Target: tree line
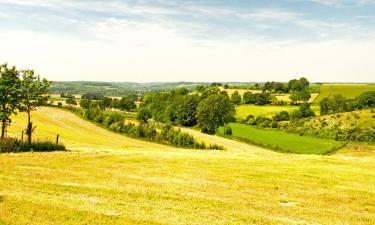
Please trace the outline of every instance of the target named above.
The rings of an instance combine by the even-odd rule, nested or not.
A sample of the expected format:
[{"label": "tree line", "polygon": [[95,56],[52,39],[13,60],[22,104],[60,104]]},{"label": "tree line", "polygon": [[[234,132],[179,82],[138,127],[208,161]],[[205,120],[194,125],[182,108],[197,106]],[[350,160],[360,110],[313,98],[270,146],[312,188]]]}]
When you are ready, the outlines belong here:
[{"label": "tree line", "polygon": [[368,108],[375,107],[375,91],[369,91],[363,93],[357,97],[353,100],[349,100],[344,97],[341,95],[335,95],[332,97],[327,97],[323,98],[320,102],[320,113],[321,115],[325,115],[343,112],[347,112],[365,108]]},{"label": "tree line", "polygon": [[234,105],[225,91],[220,91],[219,87],[213,86],[200,89],[197,93],[191,93],[185,88],[179,88],[169,92],[156,92],[150,93],[144,96],[144,100],[140,106],[138,113],[138,119],[145,122],[151,118],[158,122],[165,123],[171,123],[175,125],[180,125],[189,127],[194,126],[198,126],[203,132],[210,133],[215,133],[218,127],[223,125],[231,121],[234,121],[235,111]]},{"label": "tree line", "polygon": [[46,95],[51,84],[48,80],[39,78],[41,77],[35,74],[33,70],[19,70],[15,67],[10,67],[6,64],[0,65],[0,106],[1,134],[1,140],[4,140],[6,135],[7,127],[11,125],[11,116],[20,112],[26,112],[28,116],[26,131],[28,143],[32,143],[32,134],[35,128],[31,120],[31,112],[35,110],[39,106],[46,103],[49,97]]}]

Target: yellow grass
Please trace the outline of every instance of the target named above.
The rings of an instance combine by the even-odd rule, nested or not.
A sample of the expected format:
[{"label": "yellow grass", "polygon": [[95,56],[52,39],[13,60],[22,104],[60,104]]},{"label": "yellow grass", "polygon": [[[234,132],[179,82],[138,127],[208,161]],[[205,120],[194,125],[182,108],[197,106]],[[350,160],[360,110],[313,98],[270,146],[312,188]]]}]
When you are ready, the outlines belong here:
[{"label": "yellow grass", "polygon": [[[351,145],[336,155],[328,156],[281,154],[235,141],[198,133],[197,131],[184,129],[204,139],[227,147],[227,151],[210,151],[175,149],[130,139],[107,132],[76,117],[72,114],[54,109],[42,108],[34,117],[41,135],[53,136],[59,128],[68,146],[74,146],[76,151],[44,153],[0,154],[0,224],[19,225],[66,225],[87,224],[91,225],[120,224],[305,224],[375,224],[375,146]],[[24,121],[22,116],[16,118],[17,123]],[[12,130],[19,133],[18,123]],[[125,145],[123,150],[117,150],[121,145]],[[92,146],[95,151],[87,150]],[[66,125],[67,120],[73,124]]]},{"label": "yellow grass", "polygon": [[[113,149],[136,148],[165,148],[165,146],[156,144],[152,144],[148,142],[137,140],[123,136],[99,127],[89,122],[82,119],[70,112],[54,108],[42,107],[37,111],[32,113],[32,117],[33,123],[36,128],[34,136],[34,139],[55,141],[57,133],[60,135],[60,141],[70,149]],[[21,137],[22,130],[24,130],[26,126],[27,116],[25,113],[21,113],[13,119],[13,123],[9,130],[9,134],[12,136]]]}]

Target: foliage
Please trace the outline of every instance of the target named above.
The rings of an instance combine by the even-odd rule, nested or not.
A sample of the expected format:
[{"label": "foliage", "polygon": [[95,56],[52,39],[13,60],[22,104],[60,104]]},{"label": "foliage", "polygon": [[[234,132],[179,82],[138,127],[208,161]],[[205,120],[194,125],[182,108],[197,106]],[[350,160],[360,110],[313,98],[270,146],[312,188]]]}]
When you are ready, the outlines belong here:
[{"label": "foliage", "polygon": [[64,145],[59,144],[55,144],[51,142],[39,142],[27,143],[23,142],[20,140],[12,138],[6,138],[0,140],[0,153],[19,152],[24,152],[33,151],[40,152],[53,151],[57,151],[66,150]]},{"label": "foliage", "polygon": [[76,100],[72,98],[68,98],[67,100],[66,98],[66,104],[71,105],[77,105],[78,104]]},{"label": "foliage", "polygon": [[12,114],[16,114],[18,109],[20,109],[21,105],[21,81],[19,77],[19,73],[15,67],[10,68],[5,64],[0,66],[0,120],[2,124],[1,137],[2,140],[5,136],[7,126],[11,123],[11,118],[10,118]]},{"label": "foliage", "polygon": [[222,132],[226,135],[232,135],[232,128],[229,126],[224,126],[224,132]]},{"label": "foliage", "polygon": [[354,102],[354,107],[358,109],[368,108],[373,107],[375,107],[375,91],[368,91],[363,93],[356,98]]},{"label": "foliage", "polygon": [[235,110],[234,106],[227,95],[219,94],[215,94],[217,95],[212,95],[200,102],[197,108],[197,121],[199,126],[203,132],[210,133],[215,133],[218,127],[223,125],[229,122],[234,120]]},{"label": "foliage", "polygon": [[[47,94],[51,83],[45,79],[41,79],[40,76],[36,76],[33,70],[25,70],[20,72],[22,77],[21,82],[21,104],[20,110],[27,112],[28,116],[28,122],[26,130],[26,133],[28,137],[28,143],[32,143],[32,133],[35,129],[31,121],[31,112],[36,110],[36,108],[46,103],[49,97]],[[74,101],[73,98],[68,98],[70,99]]]},{"label": "foliage", "polygon": [[271,93],[267,92],[259,93],[253,93],[249,91],[247,92],[245,92],[243,96],[243,101],[247,104],[263,105],[270,104],[272,99],[271,97]]},{"label": "foliage", "polygon": [[[221,146],[215,145],[208,146],[203,142],[199,142],[195,140],[193,136],[182,132],[178,129],[173,128],[173,126],[169,125],[162,125],[161,132],[158,132],[156,128],[152,123],[148,123],[144,122],[137,125],[130,123],[125,124],[123,113],[119,112],[112,112],[104,111],[99,108],[90,108],[81,112],[86,119],[94,121],[101,124],[115,132],[124,134],[132,137],[174,146],[179,147],[187,148],[204,149],[216,149],[220,150],[225,149]],[[142,109],[146,111],[146,108]]]},{"label": "foliage", "polygon": [[290,116],[288,112],[286,111],[282,111],[278,113],[273,116],[273,121],[279,122],[282,121],[288,121],[290,120]]},{"label": "foliage", "polygon": [[242,99],[242,98],[238,91],[234,91],[236,92],[232,93],[231,98],[231,102],[232,100],[233,104],[237,105],[241,103]]}]

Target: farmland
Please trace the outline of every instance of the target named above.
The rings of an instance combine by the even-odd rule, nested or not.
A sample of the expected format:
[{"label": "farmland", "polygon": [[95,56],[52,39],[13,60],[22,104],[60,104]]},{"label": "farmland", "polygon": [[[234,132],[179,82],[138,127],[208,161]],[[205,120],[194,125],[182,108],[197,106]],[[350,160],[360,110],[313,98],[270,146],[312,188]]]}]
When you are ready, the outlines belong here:
[{"label": "farmland", "polygon": [[[52,138],[56,132],[61,132],[65,145],[75,150],[66,152],[44,153],[0,154],[0,197],[0,221],[6,224],[34,224],[38,225],[71,224],[256,224],[314,224],[372,224],[375,220],[373,213],[375,209],[374,174],[375,149],[371,146],[361,145],[350,145],[336,154],[331,156],[284,154],[271,151],[236,141],[208,135],[216,142],[227,147],[227,151],[208,151],[176,149],[130,139],[107,131],[81,120],[73,114],[56,109],[42,108],[34,114],[38,138]],[[15,117],[17,124],[11,129],[14,134],[18,133],[24,118],[22,114]],[[57,115],[52,121],[48,113],[52,112]],[[82,131],[74,130],[75,125],[82,126]],[[96,138],[87,139],[86,135],[95,135]],[[119,149],[119,141],[124,149]]]},{"label": "farmland", "polygon": [[320,88],[320,93],[318,97],[313,101],[317,103],[325,97],[331,97],[334,95],[341,95],[348,99],[353,99],[361,94],[361,93],[369,91],[375,91],[375,85],[365,84],[342,84],[332,85],[326,84],[328,85],[322,85]]}]

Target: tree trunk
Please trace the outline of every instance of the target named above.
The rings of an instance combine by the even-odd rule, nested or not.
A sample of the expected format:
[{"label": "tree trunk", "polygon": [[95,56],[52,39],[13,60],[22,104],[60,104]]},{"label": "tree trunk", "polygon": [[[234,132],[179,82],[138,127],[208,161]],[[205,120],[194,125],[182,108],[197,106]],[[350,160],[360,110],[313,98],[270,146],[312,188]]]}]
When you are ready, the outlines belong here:
[{"label": "tree trunk", "polygon": [[4,120],[2,120],[2,126],[1,135],[1,139],[4,139],[5,137],[6,125],[6,121]]},{"label": "tree trunk", "polygon": [[30,110],[27,111],[28,115],[28,122],[27,129],[28,143],[31,144],[32,142],[32,126],[31,119]]}]

